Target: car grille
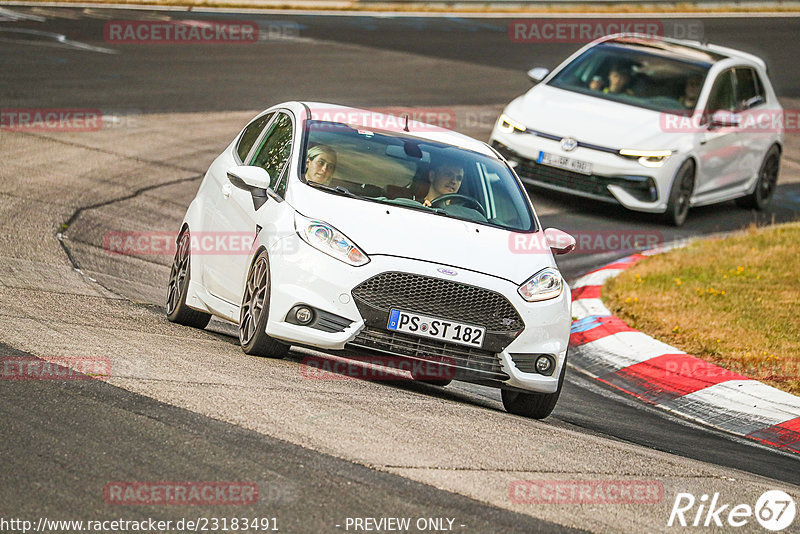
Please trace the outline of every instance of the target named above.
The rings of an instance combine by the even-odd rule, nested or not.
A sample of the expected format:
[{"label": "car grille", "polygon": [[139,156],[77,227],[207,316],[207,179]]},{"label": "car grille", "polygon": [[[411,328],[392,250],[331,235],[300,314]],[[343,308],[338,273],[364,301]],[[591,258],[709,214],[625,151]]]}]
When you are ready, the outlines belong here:
[{"label": "car grille", "polygon": [[518,332],[524,329],[524,323],[512,304],[502,295],[490,290],[442,279],[400,272],[389,272],[380,274],[358,285],[352,292],[354,298],[374,308],[387,312],[392,308],[410,311],[486,327],[488,331],[501,332]]},{"label": "car grille", "polygon": [[494,353],[484,350],[396,332],[391,332],[369,327],[365,327],[348,346],[357,347],[374,350],[431,361],[443,363],[458,369],[479,374],[481,378],[492,380],[506,380],[510,377],[502,371],[498,358]]},{"label": "car grille", "polygon": [[495,148],[506,158],[518,163],[515,170],[523,181],[527,179],[554,185],[569,189],[610,198],[614,198],[606,186],[608,182],[598,175],[587,175],[564,169],[538,164],[533,161],[515,154],[506,147],[495,143]]}]

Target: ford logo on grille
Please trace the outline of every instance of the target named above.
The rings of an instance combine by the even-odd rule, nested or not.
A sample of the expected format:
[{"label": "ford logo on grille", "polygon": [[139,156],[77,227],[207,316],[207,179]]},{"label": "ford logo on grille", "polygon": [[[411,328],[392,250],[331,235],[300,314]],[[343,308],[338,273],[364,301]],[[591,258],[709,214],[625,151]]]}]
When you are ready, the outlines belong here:
[{"label": "ford logo on grille", "polygon": [[570,137],[566,137],[561,140],[561,148],[565,151],[571,151],[577,148],[578,144],[577,139]]},{"label": "ford logo on grille", "polygon": [[450,276],[456,276],[458,273],[454,270],[442,267],[443,268],[438,268],[437,271],[443,274]]}]

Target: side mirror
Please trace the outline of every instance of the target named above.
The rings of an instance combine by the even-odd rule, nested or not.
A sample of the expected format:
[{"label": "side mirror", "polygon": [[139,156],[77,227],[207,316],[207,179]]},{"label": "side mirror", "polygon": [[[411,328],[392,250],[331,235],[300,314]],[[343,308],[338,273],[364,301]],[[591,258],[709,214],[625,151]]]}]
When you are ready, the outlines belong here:
[{"label": "side mirror", "polygon": [[550,70],[546,68],[541,67],[537,67],[528,71],[527,74],[529,80],[535,84],[541,81],[549,74]]},{"label": "side mirror", "polygon": [[228,169],[227,176],[232,185],[251,194],[254,208],[256,210],[266,203],[269,198],[267,192],[270,187],[270,178],[269,174],[265,169],[255,166],[238,166]]},{"label": "side mirror", "polygon": [[575,238],[566,232],[553,228],[549,228],[544,231],[546,241],[552,252],[556,255],[566,254],[570,252],[575,248],[576,242]]},{"label": "side mirror", "polygon": [[716,110],[711,117],[709,126],[713,129],[731,127],[738,127],[740,124],[740,118],[737,114],[724,110]]},{"label": "side mirror", "polygon": [[228,169],[227,174],[229,181],[236,187],[250,192],[254,189],[260,189],[267,190],[270,186],[270,177],[268,172],[263,168],[255,166],[237,166]]}]

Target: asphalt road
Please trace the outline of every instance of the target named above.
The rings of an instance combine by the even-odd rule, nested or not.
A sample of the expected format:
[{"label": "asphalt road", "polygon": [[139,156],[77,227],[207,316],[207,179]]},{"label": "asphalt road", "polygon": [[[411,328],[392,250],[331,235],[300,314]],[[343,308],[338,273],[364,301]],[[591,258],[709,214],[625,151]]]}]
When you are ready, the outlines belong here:
[{"label": "asphalt road", "polygon": [[[509,42],[506,20],[235,15],[263,26],[296,28],[293,41],[268,40],[252,46],[107,45],[102,38],[103,23],[113,19],[156,19],[165,16],[151,12],[24,8],[0,24],[0,100],[4,108],[41,107],[98,108],[132,116],[191,112],[216,120],[224,112],[257,110],[284,99],[311,99],[363,106],[412,106],[455,107],[478,119],[475,124],[460,123],[460,129],[485,136],[498,107],[529,87],[523,71],[534,65],[552,66],[575,48],[575,44],[525,45]],[[332,517],[449,514],[478,532],[551,529],[552,525],[524,516],[477,502],[494,502],[480,490],[444,492],[406,478],[449,489],[449,485],[397,466],[392,475],[336,458],[321,455],[332,442],[311,443],[309,451],[290,444],[294,434],[265,437],[270,431],[217,421],[173,392],[152,394],[156,399],[169,397],[179,409],[148,398],[155,384],[19,384],[0,383],[0,405],[4,436],[19,436],[0,447],[3,460],[0,511],[3,515],[69,511],[86,506],[85,517],[108,509],[96,504],[96,486],[116,476],[222,478],[248,475],[263,480],[287,480],[302,498],[278,502],[278,510],[297,531],[326,530]],[[32,258],[69,267],[68,258],[39,254],[36,244],[12,254],[23,232],[35,243],[35,231],[18,221],[35,221],[38,198],[48,199],[48,179],[60,195],[54,220],[75,222],[68,234],[73,257],[109,288],[136,301],[156,305],[168,257],[133,265],[92,251],[104,229],[119,229],[119,220],[148,229],[181,217],[197,185],[197,177],[236,129],[203,122],[197,114],[185,143],[175,145],[180,159],[90,141],[106,163],[81,172],[80,161],[62,161],[71,172],[62,171],[61,149],[85,142],[79,137],[41,136],[42,153],[35,153],[30,135],[13,139],[0,132],[7,210],[0,256]],[[538,440],[553,432],[574,433],[580,439],[655,450],[721,467],[720,473],[750,473],[795,485],[800,478],[798,459],[668,416],[574,373],[565,385],[561,401]],[[535,190],[533,197],[545,225],[567,230],[644,228],[662,232],[664,240],[740,228],[754,219],[754,214],[725,205],[694,210],[682,230],[666,229],[644,216]],[[787,44],[800,27],[800,18],[702,19],[705,34],[712,42],[749,49],[766,58],[780,97],[800,97],[800,86],[792,69],[798,50]],[[456,383],[442,391],[425,386],[377,387],[370,392],[394,398],[422,394],[442,410],[485,410],[491,418],[500,411],[497,391]],[[791,181],[781,184],[773,206],[759,221],[796,219],[800,188]],[[33,290],[22,268],[2,280],[5,300],[14,304],[32,290],[56,296],[49,306],[58,306],[58,284]],[[25,316],[7,312],[0,341],[25,350]],[[620,253],[567,256],[561,265],[567,275],[576,275]],[[155,180],[147,170],[155,161],[176,184],[141,194],[142,187],[162,187],[169,179]],[[134,128],[119,138],[133,146],[159,130]],[[15,181],[18,167],[36,178],[47,177],[41,190]],[[215,343],[230,347],[235,341],[221,322],[212,328]],[[159,313],[146,306],[137,319],[145,333]],[[173,18],[220,19],[221,15],[170,13]],[[51,240],[52,221],[38,230]],[[56,469],[66,465],[71,476],[56,475]],[[573,450],[569,463],[586,462]],[[99,462],[104,468],[89,475],[86,470]],[[608,530],[624,529],[615,517]],[[314,505],[320,513],[300,515]],[[215,345],[205,357],[224,350]],[[9,157],[26,163],[9,165]],[[172,518],[176,511],[157,511]],[[53,336],[46,346],[58,347]],[[59,329],[41,316],[41,323]]]}]

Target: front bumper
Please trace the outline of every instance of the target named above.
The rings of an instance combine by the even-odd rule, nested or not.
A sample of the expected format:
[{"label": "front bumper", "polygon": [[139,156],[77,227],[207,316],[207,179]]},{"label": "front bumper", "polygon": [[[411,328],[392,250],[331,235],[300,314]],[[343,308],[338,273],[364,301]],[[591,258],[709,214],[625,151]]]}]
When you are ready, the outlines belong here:
[{"label": "front bumper", "polygon": [[[542,302],[528,303],[517,294],[517,285],[496,277],[464,270],[459,271],[458,284],[498,294],[507,300],[520,319],[520,329],[513,331],[496,327],[488,328],[484,348],[480,349],[387,330],[388,309],[380,305],[372,306],[354,289],[373,278],[388,273],[397,273],[452,283],[452,278],[436,271],[441,265],[422,261],[390,256],[373,255],[369,263],[360,267],[353,267],[330,257],[309,246],[295,235],[283,239],[297,242],[279,245],[284,252],[290,247],[297,252],[271,255],[271,284],[270,307],[267,332],[271,337],[295,344],[311,346],[326,350],[354,349],[380,352],[403,358],[439,362],[453,367],[455,379],[495,386],[551,394],[557,390],[559,373],[565,361],[571,321],[569,289],[566,285],[560,297]],[[294,324],[286,320],[287,316],[299,303],[342,318],[340,331],[333,331]],[[553,373],[548,376],[532,372],[531,359],[541,354],[551,355],[555,362]],[[407,301],[402,304],[402,309],[419,313],[430,313],[429,309],[416,308]],[[458,317],[437,312],[432,315],[459,321]],[[480,326],[490,323],[491,317],[487,316]]]},{"label": "front bumper", "polygon": [[[540,187],[610,203],[617,203],[631,210],[663,214],[665,210],[677,159],[673,156],[667,159],[662,167],[647,168],[634,161],[627,160],[615,154],[587,148],[579,147],[573,152],[565,153],[561,150],[559,142],[527,133],[504,133],[495,128],[491,141],[493,147],[509,161],[523,182]],[[537,163],[539,151],[562,155],[592,164],[593,173],[589,175]]]}]

